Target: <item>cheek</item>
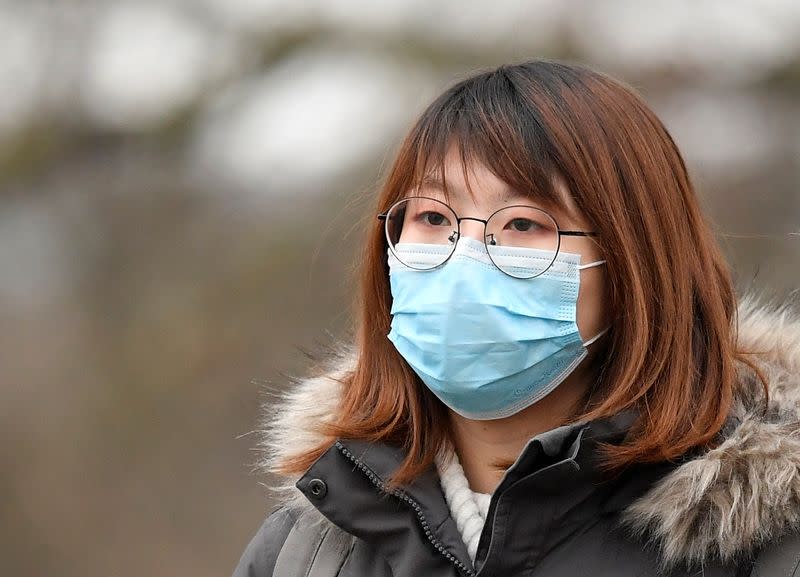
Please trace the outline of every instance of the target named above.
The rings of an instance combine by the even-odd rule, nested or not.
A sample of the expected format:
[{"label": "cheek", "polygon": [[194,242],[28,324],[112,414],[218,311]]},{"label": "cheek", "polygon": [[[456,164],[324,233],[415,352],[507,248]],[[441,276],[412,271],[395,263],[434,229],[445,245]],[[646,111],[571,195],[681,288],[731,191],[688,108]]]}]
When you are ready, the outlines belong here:
[{"label": "cheek", "polygon": [[580,334],[584,341],[595,335],[607,326],[607,307],[603,306],[606,302],[606,292],[604,266],[586,269],[581,272],[581,281],[577,309],[577,322]]}]

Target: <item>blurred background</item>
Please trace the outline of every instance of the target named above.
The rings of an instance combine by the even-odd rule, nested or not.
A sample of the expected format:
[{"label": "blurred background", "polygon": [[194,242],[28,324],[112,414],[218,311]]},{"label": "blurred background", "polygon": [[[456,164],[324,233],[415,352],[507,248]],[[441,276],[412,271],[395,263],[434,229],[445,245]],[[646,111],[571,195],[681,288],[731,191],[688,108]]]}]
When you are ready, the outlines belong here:
[{"label": "blurred background", "polygon": [[348,337],[354,254],[365,222],[372,225],[371,199],[403,135],[424,105],[451,83],[479,69],[525,58],[554,57],[589,63],[639,89],[676,138],[743,290],[757,290],[776,300],[792,298],[800,283],[800,4],[794,0],[722,1],[549,0],[460,2],[453,0],[273,0],[51,1],[23,0],[0,2],[0,489],[0,576],[228,576],[270,506],[262,476],[253,473],[259,403],[308,365],[303,351]]}]

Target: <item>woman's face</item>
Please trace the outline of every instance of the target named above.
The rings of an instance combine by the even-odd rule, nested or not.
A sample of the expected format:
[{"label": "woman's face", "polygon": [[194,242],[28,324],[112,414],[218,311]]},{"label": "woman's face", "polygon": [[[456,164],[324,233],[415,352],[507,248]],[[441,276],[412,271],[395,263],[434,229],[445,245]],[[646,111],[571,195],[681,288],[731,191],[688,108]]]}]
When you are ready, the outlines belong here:
[{"label": "woman's face", "polygon": [[[445,158],[445,170],[449,196],[447,203],[459,217],[474,217],[485,220],[496,211],[506,206],[517,205],[526,205],[545,210],[553,217],[561,230],[591,231],[590,227],[575,207],[571,197],[563,184],[558,182],[558,188],[569,210],[557,210],[542,206],[511,188],[482,164],[476,163],[470,167],[470,183],[474,198],[468,192],[459,155],[454,148]],[[604,306],[606,286],[605,265],[581,270],[577,314],[577,323],[581,337],[585,341],[594,336],[608,325]],[[603,259],[599,244],[591,237],[562,236],[559,251],[581,254],[581,265]],[[484,242],[484,224],[473,220],[461,220],[460,234]],[[445,200],[441,186],[436,182],[427,181],[413,194]],[[409,238],[405,233],[400,237],[400,242],[425,242],[425,239]],[[590,364],[588,359],[581,365],[586,366]]]}]

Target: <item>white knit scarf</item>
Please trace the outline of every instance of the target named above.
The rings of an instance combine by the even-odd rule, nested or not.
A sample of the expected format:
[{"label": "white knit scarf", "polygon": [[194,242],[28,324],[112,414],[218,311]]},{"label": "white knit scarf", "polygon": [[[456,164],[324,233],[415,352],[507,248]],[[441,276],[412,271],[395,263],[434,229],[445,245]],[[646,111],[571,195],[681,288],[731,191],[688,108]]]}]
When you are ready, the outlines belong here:
[{"label": "white knit scarf", "polygon": [[474,561],[480,537],[487,515],[492,494],[474,492],[470,488],[461,464],[455,451],[450,451],[447,455],[437,457],[436,464],[443,492],[451,512],[453,518],[467,548],[470,558]]}]

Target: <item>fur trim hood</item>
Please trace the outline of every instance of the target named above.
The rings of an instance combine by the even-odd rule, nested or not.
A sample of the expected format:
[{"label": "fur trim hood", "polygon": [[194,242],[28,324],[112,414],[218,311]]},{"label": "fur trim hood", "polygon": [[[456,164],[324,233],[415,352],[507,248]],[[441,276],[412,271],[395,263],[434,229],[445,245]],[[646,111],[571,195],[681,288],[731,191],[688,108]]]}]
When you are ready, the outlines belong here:
[{"label": "fur trim hood", "polygon": [[[701,564],[715,560],[729,561],[800,527],[800,318],[787,307],[760,306],[754,298],[744,298],[739,305],[739,343],[744,349],[761,353],[759,364],[769,382],[769,405],[764,412],[762,385],[751,371],[742,371],[737,395],[720,445],[678,466],[662,478],[623,512],[622,521],[633,534],[660,550],[662,560],[667,566],[678,563]],[[318,445],[321,440],[314,426],[334,413],[340,392],[340,379],[354,366],[353,350],[344,348],[337,351],[328,371],[319,376],[299,380],[276,400],[273,396],[264,405],[264,417],[259,432],[260,470],[276,474],[271,487],[280,501],[306,509],[312,507],[295,486],[298,478],[275,473],[275,464],[285,458],[303,454]]]}]

